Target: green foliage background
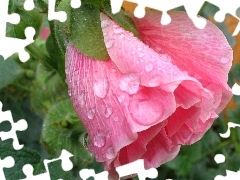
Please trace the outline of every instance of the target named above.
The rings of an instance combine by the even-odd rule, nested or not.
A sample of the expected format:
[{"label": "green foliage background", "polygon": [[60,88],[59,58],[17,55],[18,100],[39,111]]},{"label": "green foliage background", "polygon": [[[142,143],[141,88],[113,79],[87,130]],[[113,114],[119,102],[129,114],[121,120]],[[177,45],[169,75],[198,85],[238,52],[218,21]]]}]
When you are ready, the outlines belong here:
[{"label": "green foliage background", "polygon": [[[75,168],[70,172],[65,172],[61,170],[60,162],[55,162],[50,165],[52,179],[62,178],[63,179],[79,179],[79,170],[85,168],[94,168],[98,173],[103,170],[102,164],[95,162],[93,156],[85,149],[84,144],[86,140],[86,133],[70,102],[65,81],[64,59],[65,47],[66,43],[70,40],[75,44],[79,44],[78,42],[84,40],[87,44],[77,47],[83,52],[95,58],[107,58],[107,53],[103,43],[98,14],[100,11],[104,11],[126,29],[131,31],[137,36],[139,35],[131,20],[123,10],[118,15],[111,15],[110,13],[108,1],[103,0],[102,4],[97,1],[82,1],[82,5],[80,9],[74,9],[69,8],[70,0],[63,1],[58,0],[56,10],[65,10],[70,18],[64,24],[57,21],[48,22],[47,17],[47,1],[42,0],[34,1],[36,7],[33,11],[27,12],[23,9],[23,1],[11,0],[9,6],[9,13],[16,12],[20,14],[23,21],[17,25],[12,25],[8,24],[7,31],[8,36],[20,38],[24,38],[24,28],[30,25],[36,29],[37,33],[35,42],[26,48],[31,55],[31,59],[25,63],[21,63],[16,54],[5,60],[0,56],[0,100],[3,104],[3,110],[11,110],[15,122],[22,118],[28,121],[28,129],[23,132],[17,132],[20,143],[25,145],[21,151],[15,151],[12,147],[12,140],[0,141],[0,158],[2,159],[8,156],[13,156],[17,164],[12,168],[4,170],[7,180],[13,180],[25,177],[21,170],[23,165],[29,163],[33,165],[35,174],[43,173],[45,170],[42,163],[43,159],[55,158],[59,156],[63,148],[75,155],[72,159]],[[183,146],[178,156],[173,160],[165,164],[158,168],[159,173],[158,180],[170,178],[176,180],[195,179],[193,180],[212,179],[218,174],[226,175],[226,169],[233,171],[239,170],[240,166],[240,128],[231,129],[231,136],[226,139],[220,138],[219,133],[226,132],[228,121],[240,124],[240,97],[234,96],[236,108],[225,110],[225,115],[221,114],[212,127],[200,141],[190,146]],[[232,86],[237,80],[239,83],[240,71],[240,65],[238,64],[231,68],[229,75],[229,85]],[[205,4],[199,14],[207,18],[214,15],[218,8],[209,4]],[[216,24],[223,32],[232,46],[236,45],[236,39],[232,37],[224,23]],[[42,27],[50,27],[52,33],[46,41],[39,38],[38,35]],[[222,164],[216,164],[213,157],[218,153],[225,155],[226,161]],[[10,123],[6,121],[0,124],[0,131],[9,131],[11,127]],[[93,40],[92,37],[98,37],[100,40],[96,47],[95,51],[89,48]],[[92,10],[96,13],[92,16]],[[183,10],[183,8],[177,8]]]}]

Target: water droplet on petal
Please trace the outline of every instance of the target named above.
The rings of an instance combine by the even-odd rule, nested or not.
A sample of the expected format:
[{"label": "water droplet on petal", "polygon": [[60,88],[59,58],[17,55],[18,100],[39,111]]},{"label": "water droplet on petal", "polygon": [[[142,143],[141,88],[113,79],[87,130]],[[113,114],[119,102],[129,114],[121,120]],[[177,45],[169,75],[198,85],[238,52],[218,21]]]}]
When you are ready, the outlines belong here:
[{"label": "water droplet on petal", "polygon": [[140,47],[139,46],[138,51],[141,51],[143,49]]},{"label": "water droplet on petal", "polygon": [[108,91],[109,83],[107,78],[102,78],[104,79],[100,79],[95,82],[93,86],[94,92],[95,95],[100,98],[104,98],[106,95]]},{"label": "water droplet on petal", "polygon": [[105,117],[108,118],[109,118],[113,111],[113,108],[112,107],[108,107],[105,111]]},{"label": "water droplet on petal", "polygon": [[68,89],[68,95],[71,97],[72,94],[71,89]]},{"label": "water droplet on petal", "polygon": [[111,48],[113,46],[114,42],[114,40],[108,40],[106,43],[106,48]]},{"label": "water droplet on petal", "polygon": [[95,136],[93,140],[93,144],[98,147],[99,147],[99,148],[104,146],[106,142],[106,139],[104,133],[100,132],[102,133],[99,133]]},{"label": "water droplet on petal", "polygon": [[156,76],[152,78],[149,82],[149,87],[155,87],[160,85],[161,81],[161,77],[160,76]]},{"label": "water droplet on petal", "polygon": [[119,117],[118,116],[114,116],[113,119],[115,121],[119,121]]},{"label": "water droplet on petal", "polygon": [[153,69],[153,64],[151,63],[149,63],[145,65],[145,69],[147,72],[151,72]]},{"label": "water droplet on petal", "polygon": [[140,58],[145,56],[145,53],[139,53],[139,56]]},{"label": "water droplet on petal", "polygon": [[123,34],[121,34],[120,37],[122,39],[126,36]]},{"label": "water droplet on petal", "polygon": [[81,107],[83,107],[85,104],[85,93],[83,92],[81,92],[78,97],[78,100]]},{"label": "water droplet on petal", "polygon": [[119,34],[123,32],[122,28],[118,27],[116,27],[115,29],[114,27],[114,32],[115,34]]},{"label": "water droplet on petal", "polygon": [[118,100],[121,104],[125,99],[125,96],[124,95],[120,95],[118,98]]},{"label": "water droplet on petal", "polygon": [[221,58],[221,63],[225,64],[229,62],[229,59],[225,58]]},{"label": "water droplet on petal", "polygon": [[93,109],[95,108],[91,109],[87,112],[87,116],[89,119],[93,119],[95,114],[95,109]]},{"label": "water droplet on petal", "polygon": [[135,54],[135,51],[132,51],[131,53],[132,55]]},{"label": "water droplet on petal", "polygon": [[112,73],[115,73],[116,71],[116,69],[112,69]]},{"label": "water droplet on petal", "polygon": [[66,75],[67,74],[69,73],[69,69],[67,67],[65,70]]},{"label": "water droplet on petal", "polygon": [[106,157],[109,159],[113,159],[115,156],[114,149],[115,148],[111,147],[107,149],[106,153]]},{"label": "water droplet on petal", "polygon": [[172,61],[170,57],[169,56],[165,54],[161,54],[160,57],[161,55],[161,60],[165,61],[166,62],[171,62]]},{"label": "water droplet on petal", "polygon": [[125,75],[120,81],[120,85],[119,85],[121,90],[126,92],[130,94],[130,95],[133,94],[137,93],[137,92],[139,88],[140,82],[139,78],[136,74],[132,73],[132,74]]},{"label": "water droplet on petal", "polygon": [[110,24],[111,23],[107,20],[103,20],[102,22],[101,20],[101,27],[104,28],[108,27]]}]

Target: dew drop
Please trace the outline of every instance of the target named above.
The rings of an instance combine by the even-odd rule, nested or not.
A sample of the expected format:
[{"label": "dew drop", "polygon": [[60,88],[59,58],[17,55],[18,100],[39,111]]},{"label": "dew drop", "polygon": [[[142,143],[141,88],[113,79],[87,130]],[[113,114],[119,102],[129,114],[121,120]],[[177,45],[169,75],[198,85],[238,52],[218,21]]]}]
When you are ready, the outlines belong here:
[{"label": "dew drop", "polygon": [[95,109],[93,109],[95,108],[91,109],[87,112],[87,116],[89,119],[93,119],[95,114]]},{"label": "dew drop", "polygon": [[118,27],[116,27],[115,29],[114,27],[114,32],[115,34],[119,34],[123,32],[122,28]]},{"label": "dew drop", "polygon": [[147,72],[151,72],[153,69],[153,64],[151,63],[149,63],[145,65],[145,69]]},{"label": "dew drop", "polygon": [[170,57],[169,56],[165,54],[161,54],[160,56],[161,60],[165,61],[166,62],[171,62],[172,61]]},{"label": "dew drop", "polygon": [[141,51],[143,49],[140,47],[139,46],[138,51]]},{"label": "dew drop", "polygon": [[126,36],[123,34],[122,34],[120,35],[120,39],[122,39]]},{"label": "dew drop", "polygon": [[221,58],[221,63],[225,64],[229,62],[229,59],[225,58]]},{"label": "dew drop", "polygon": [[132,55],[135,54],[135,51],[132,51],[131,53]]},{"label": "dew drop", "polygon": [[112,73],[116,73],[116,69],[113,68],[112,71]]},{"label": "dew drop", "polygon": [[159,85],[160,85],[161,81],[161,77],[160,76],[156,76],[152,78],[149,82],[149,87],[155,87]]},{"label": "dew drop", "polygon": [[93,140],[93,144],[98,147],[99,147],[99,148],[104,146],[106,142],[106,139],[104,133],[100,132],[102,133],[99,133],[95,136]]},{"label": "dew drop", "polygon": [[106,153],[106,157],[109,159],[113,159],[115,156],[114,149],[115,148],[111,147],[107,149]]},{"label": "dew drop", "polygon": [[107,138],[110,138],[111,136],[111,132],[108,132],[106,135]]},{"label": "dew drop", "polygon": [[129,74],[123,77],[120,81],[120,85],[119,85],[121,90],[126,92],[130,94],[130,95],[133,94],[137,93],[137,92],[139,88],[140,82],[139,78],[136,74],[132,73],[130,74]]},{"label": "dew drop", "polygon": [[82,91],[79,95],[78,100],[81,107],[83,107],[85,104],[85,93],[83,92]]},{"label": "dew drop", "polygon": [[113,46],[114,42],[114,40],[108,40],[106,43],[106,48],[111,48]]},{"label": "dew drop", "polygon": [[105,111],[105,117],[108,118],[110,117],[113,111],[113,108],[112,107],[108,107]]},{"label": "dew drop", "polygon": [[65,70],[66,75],[67,74],[69,73],[69,69],[67,67]]},{"label": "dew drop", "polygon": [[119,117],[118,116],[114,116],[113,119],[115,121],[119,121]]},{"label": "dew drop", "polygon": [[72,94],[71,89],[68,89],[68,94],[70,98]]},{"label": "dew drop", "polygon": [[139,53],[139,56],[140,58],[145,56],[145,53]]},{"label": "dew drop", "polygon": [[101,20],[101,27],[104,28],[108,27],[110,24],[111,23],[107,20],[103,20],[102,22]]},{"label": "dew drop", "polygon": [[103,79],[98,79],[94,84],[93,86],[94,92],[95,95],[100,98],[104,98],[106,95],[108,91],[109,83],[107,78],[101,78]]},{"label": "dew drop", "polygon": [[124,95],[120,95],[118,98],[118,100],[121,104],[125,99],[125,96]]}]

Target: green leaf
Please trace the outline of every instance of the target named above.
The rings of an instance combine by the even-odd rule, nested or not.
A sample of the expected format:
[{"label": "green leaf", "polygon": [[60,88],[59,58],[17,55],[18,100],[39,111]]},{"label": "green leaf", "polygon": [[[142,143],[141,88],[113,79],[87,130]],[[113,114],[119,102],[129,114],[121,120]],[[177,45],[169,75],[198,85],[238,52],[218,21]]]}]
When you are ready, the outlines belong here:
[{"label": "green leaf", "polygon": [[77,49],[86,55],[100,60],[105,60],[108,58],[108,54],[106,49],[100,24],[100,10],[97,8],[93,6],[89,5],[82,5],[81,7],[77,9],[73,9],[70,17],[71,19],[70,27],[70,31],[71,35],[69,37],[70,40],[74,45]]},{"label": "green leaf", "polygon": [[10,59],[4,60],[2,56],[0,56],[0,89],[5,87],[10,84],[17,78],[18,78],[21,73],[21,69],[19,65],[12,59]]},{"label": "green leaf", "polygon": [[92,157],[88,151],[84,148],[81,141],[85,132],[84,128],[76,114],[69,99],[67,99],[58,103],[51,108],[46,117],[44,121],[43,129],[42,134],[42,143],[49,153],[55,156],[59,155],[63,148],[70,152],[74,155],[73,162],[78,165],[84,164],[85,165],[92,161]]},{"label": "green leaf", "polygon": [[14,9],[15,14],[16,13],[20,15],[21,19],[19,23],[15,25],[13,24],[7,23],[6,36],[11,37],[22,39],[26,39],[25,32],[24,32],[27,27],[33,27],[36,31],[36,33],[34,37],[35,39],[38,35],[42,24],[43,18],[43,16],[37,11],[39,10],[34,9],[31,11],[27,11],[22,7],[15,4],[14,8],[11,5],[11,9]]},{"label": "green leaf", "polygon": [[122,10],[120,10],[120,12],[116,14],[112,14],[111,7],[109,0],[103,0],[102,3],[104,10],[103,10],[111,19],[115,21],[126,30],[131,32],[135,35],[134,36],[139,38],[140,36],[140,35],[134,22],[127,13],[126,13]]},{"label": "green leaf", "polygon": [[22,149],[17,151],[14,149],[13,148],[11,144],[2,144],[0,147],[0,158],[3,159],[9,156],[11,156],[13,157],[15,161],[15,165],[11,168],[4,169],[4,173],[7,180],[12,180],[21,179],[25,178],[25,175],[23,173],[21,168],[26,164],[32,164],[34,169],[36,167],[39,162],[40,164],[41,159],[40,155],[36,152],[26,148],[22,148]]},{"label": "green leaf", "polygon": [[[9,156],[11,156],[14,158],[15,164],[12,168],[8,168],[4,169],[4,173],[7,180],[11,180],[22,179],[26,178],[22,170],[22,167],[26,164],[30,164],[33,166],[34,170],[33,174],[36,175],[47,172],[46,171],[43,165],[41,157],[37,152],[30,149],[24,147],[20,150],[16,151],[12,146],[11,144],[7,144],[5,143],[0,146],[0,159],[3,159]],[[61,161],[55,161],[57,162],[49,163],[48,166],[49,170],[51,179],[56,179],[60,178],[67,179],[71,179],[73,178],[71,173],[63,171],[61,167]]]}]

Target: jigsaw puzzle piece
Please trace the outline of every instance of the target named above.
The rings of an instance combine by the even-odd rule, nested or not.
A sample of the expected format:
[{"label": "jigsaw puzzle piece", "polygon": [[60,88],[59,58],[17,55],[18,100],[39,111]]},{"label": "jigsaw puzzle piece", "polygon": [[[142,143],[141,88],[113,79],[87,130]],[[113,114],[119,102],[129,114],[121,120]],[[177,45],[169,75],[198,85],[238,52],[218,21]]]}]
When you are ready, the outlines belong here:
[{"label": "jigsaw puzzle piece", "polygon": [[94,179],[95,180],[108,180],[108,171],[105,171],[97,174],[96,175],[95,170],[91,169],[82,169],[79,173],[80,176],[83,180],[87,180],[88,178],[93,177]]},{"label": "jigsaw puzzle piece", "polygon": [[34,1],[32,0],[25,0],[24,7],[25,10],[30,11],[34,9]]},{"label": "jigsaw puzzle piece", "polygon": [[60,156],[58,158],[52,159],[50,160],[46,159],[43,161],[46,172],[41,174],[35,175],[33,175],[33,166],[29,164],[24,165],[22,171],[23,169],[23,172],[26,176],[26,178],[21,180],[51,180],[49,171],[48,164],[56,161],[61,160],[62,164],[61,162],[62,169],[65,171],[68,171],[72,169],[73,168],[73,164],[71,160],[70,159],[73,155],[67,151],[63,149]]},{"label": "jigsaw puzzle piece", "polygon": [[5,180],[5,176],[3,170],[3,168],[10,168],[14,166],[15,162],[13,158],[14,157],[9,156],[5,158],[3,159],[4,160],[0,159],[0,178],[1,180]]},{"label": "jigsaw puzzle piece", "polygon": [[198,14],[201,8],[205,2],[205,0],[191,1],[193,0],[186,0],[184,6],[189,18],[193,21],[194,24],[197,28],[201,29],[205,28],[205,27],[207,23],[207,22],[204,18],[198,17]]},{"label": "jigsaw puzzle piece", "polygon": [[[0,24],[0,40],[1,38],[0,45],[0,54],[6,59],[16,52],[19,53],[19,57],[22,62],[26,62],[29,58],[29,55],[24,49],[26,46],[34,42],[33,38],[35,34],[35,29],[31,27],[26,28],[25,30],[25,34],[26,38],[25,40],[14,38],[6,37],[6,28],[7,22],[10,22],[11,24],[15,24],[19,23],[20,19],[20,16],[17,14],[8,14],[8,8],[9,0],[1,0],[0,3],[0,15],[1,19]],[[29,1],[27,1],[28,3],[29,5]]]},{"label": "jigsaw puzzle piece", "polygon": [[15,38],[5,37],[2,38],[0,44],[0,54],[6,59],[12,55],[13,54],[17,52],[19,53],[19,57],[22,62],[26,62],[29,58],[29,54],[26,52],[24,48],[28,45],[34,42],[33,38],[35,34],[35,29],[31,27],[27,27],[25,30],[25,34],[26,38],[25,40]]},{"label": "jigsaw puzzle piece", "polygon": [[34,170],[32,165],[28,164],[25,164],[22,169],[24,174],[26,175],[26,178],[21,180],[51,180],[50,177],[49,171],[48,170],[44,173],[37,175],[33,175],[33,170]]},{"label": "jigsaw puzzle piece", "polygon": [[3,141],[9,139],[13,139],[13,148],[16,150],[20,150],[23,146],[24,145],[20,145],[18,139],[16,132],[17,131],[23,131],[27,129],[28,125],[26,121],[27,120],[22,119],[18,121],[15,123],[13,120],[12,116],[11,111],[7,111],[3,112],[2,109],[2,104],[0,101],[0,123],[4,121],[9,121],[11,124],[11,130],[7,132],[0,132],[0,137],[2,140]]},{"label": "jigsaw puzzle piece", "polygon": [[158,174],[158,172],[155,168],[151,168],[147,170],[144,167],[144,161],[143,159],[139,159],[139,160],[133,162],[116,168],[117,173],[118,171],[119,177],[124,177],[129,175],[136,174],[138,175],[139,180],[145,180],[147,178],[152,178],[150,179],[157,178]]},{"label": "jigsaw puzzle piece", "polygon": [[[1,0],[0,3],[0,15],[1,19],[0,24],[0,38],[1,38],[5,37],[6,31],[6,25],[7,25],[6,23],[8,22],[12,24],[18,24],[20,21],[20,17],[19,15],[15,13],[11,14],[8,14],[8,6],[9,0]],[[3,17],[5,18],[2,18]],[[1,40],[2,42],[2,39]]]},{"label": "jigsaw puzzle piece", "polygon": [[67,16],[66,12],[62,11],[56,12],[55,9],[56,0],[49,0],[48,5],[48,19],[49,21],[54,20],[60,20],[58,21],[63,22],[67,20]]}]

